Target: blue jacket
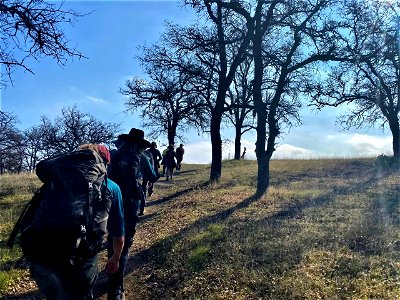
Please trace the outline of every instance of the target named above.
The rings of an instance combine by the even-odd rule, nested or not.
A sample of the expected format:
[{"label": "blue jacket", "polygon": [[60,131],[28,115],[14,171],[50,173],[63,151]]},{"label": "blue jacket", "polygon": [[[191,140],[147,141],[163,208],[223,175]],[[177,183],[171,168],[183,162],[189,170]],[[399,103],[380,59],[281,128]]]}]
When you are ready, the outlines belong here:
[{"label": "blue jacket", "polygon": [[159,178],[156,173],[154,169],[154,167],[150,160],[147,156],[146,154],[141,154],[140,167],[140,169],[141,175],[143,179],[152,183],[156,182]]}]

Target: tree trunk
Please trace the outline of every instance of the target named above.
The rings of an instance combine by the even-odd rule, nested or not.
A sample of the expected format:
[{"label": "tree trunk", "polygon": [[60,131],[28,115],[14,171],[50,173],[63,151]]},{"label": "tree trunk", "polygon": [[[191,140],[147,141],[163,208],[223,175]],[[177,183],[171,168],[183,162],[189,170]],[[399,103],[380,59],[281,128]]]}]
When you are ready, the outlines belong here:
[{"label": "tree trunk", "polygon": [[175,141],[176,133],[177,124],[174,120],[170,126],[169,125],[168,132],[168,141],[169,145],[175,145]]},{"label": "tree trunk", "polygon": [[396,114],[396,116],[392,117],[389,120],[388,118],[389,124],[389,125],[392,135],[392,140],[393,156],[397,158],[400,158],[400,136],[399,121]]},{"label": "tree trunk", "polygon": [[268,190],[270,183],[270,173],[269,171],[270,159],[267,158],[267,152],[265,151],[261,151],[261,152],[257,158],[258,170],[257,178],[258,176],[256,195],[261,196],[265,194]]},{"label": "tree trunk", "polygon": [[220,128],[222,117],[222,112],[215,111],[212,115],[211,120],[211,132],[212,154],[212,159],[210,175],[210,182],[218,182],[221,176],[222,162],[222,141],[220,132]]},{"label": "tree trunk", "polygon": [[257,115],[257,131],[256,152],[258,168],[257,183],[257,187],[256,194],[260,196],[264,195],[267,191],[269,186],[269,158],[265,149],[266,143],[266,126],[268,114],[266,110],[267,109],[262,97],[263,62],[262,57],[262,37],[259,32],[254,38],[253,42],[254,64],[253,96],[254,105]]},{"label": "tree trunk", "polygon": [[265,107],[264,103],[259,103],[260,108],[257,114],[257,131],[256,152],[258,169],[257,178],[257,187],[256,194],[260,196],[264,195],[267,192],[270,182],[269,162],[270,158],[267,154],[267,151],[265,150],[266,144],[266,132],[267,112],[260,107]]},{"label": "tree trunk", "polygon": [[169,132],[168,135],[168,144],[170,145],[174,145],[175,141],[174,143],[174,135],[173,134]]},{"label": "tree trunk", "polygon": [[241,127],[238,127],[238,124],[235,129],[235,148],[234,159],[236,160],[240,160],[241,154]]}]

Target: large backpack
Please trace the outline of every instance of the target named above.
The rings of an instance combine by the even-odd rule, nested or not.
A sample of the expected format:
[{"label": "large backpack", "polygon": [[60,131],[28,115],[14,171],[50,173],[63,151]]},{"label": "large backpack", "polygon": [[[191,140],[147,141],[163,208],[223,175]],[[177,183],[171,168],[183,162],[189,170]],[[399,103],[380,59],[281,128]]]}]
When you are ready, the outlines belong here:
[{"label": "large backpack", "polygon": [[[26,256],[39,260],[43,259],[47,261],[67,259],[76,264],[80,260],[93,255],[100,251],[102,243],[106,233],[106,226],[111,203],[111,198],[107,188],[103,183],[106,177],[106,169],[102,159],[97,152],[90,150],[80,150],[55,156],[39,162],[36,167],[36,173],[40,180],[44,183],[32,199],[18,221],[12,234],[14,239],[17,232],[21,232],[20,243],[22,250]],[[13,243],[11,235],[9,244]]]},{"label": "large backpack", "polygon": [[140,209],[140,202],[144,197],[144,193],[139,180],[141,176],[140,167],[141,154],[135,154],[130,152],[120,151],[116,151],[112,153],[111,164],[108,173],[109,178],[119,185],[122,195],[124,206],[124,211],[125,219],[133,219],[137,218],[139,207]]}]

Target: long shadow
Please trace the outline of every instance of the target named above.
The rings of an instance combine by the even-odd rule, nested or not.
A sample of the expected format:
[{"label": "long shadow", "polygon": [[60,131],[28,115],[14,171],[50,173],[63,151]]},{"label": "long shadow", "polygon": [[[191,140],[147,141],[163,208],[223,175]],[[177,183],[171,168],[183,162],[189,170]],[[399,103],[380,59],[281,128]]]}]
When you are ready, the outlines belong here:
[{"label": "long shadow", "polygon": [[209,181],[202,183],[194,187],[189,188],[181,191],[179,191],[169,196],[153,201],[150,202],[150,201],[146,203],[146,206],[152,206],[161,204],[171,200],[175,198],[191,192],[198,189],[203,188],[209,185]]},{"label": "long shadow", "polygon": [[193,170],[186,170],[182,171],[176,171],[174,172],[178,175],[183,174],[195,173],[197,171]]}]

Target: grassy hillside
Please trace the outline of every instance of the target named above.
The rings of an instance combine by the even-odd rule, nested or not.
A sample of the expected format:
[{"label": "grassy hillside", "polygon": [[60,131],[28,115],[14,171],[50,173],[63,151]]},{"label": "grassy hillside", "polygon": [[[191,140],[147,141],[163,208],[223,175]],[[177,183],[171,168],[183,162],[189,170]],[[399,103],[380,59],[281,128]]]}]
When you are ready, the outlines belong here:
[{"label": "grassy hillside", "polygon": [[[209,167],[201,165],[184,165],[171,182],[161,178],[139,224],[126,279],[127,299],[313,299],[400,299],[400,228],[399,209],[400,184],[399,172],[384,165],[378,167],[375,159],[332,159],[328,160],[276,160],[271,163],[271,189],[263,199],[254,199],[257,166],[255,161],[224,161],[221,183],[207,186]],[[40,299],[34,284],[29,280],[26,270],[12,268],[20,253],[17,249],[10,251],[4,249],[4,241],[16,219],[21,206],[30,196],[32,189],[40,184],[33,175],[0,177],[0,217],[2,221],[0,229],[0,288],[6,299]],[[96,289],[97,299],[106,299],[106,276],[101,272]],[[102,264],[106,261],[102,252]]]}]

